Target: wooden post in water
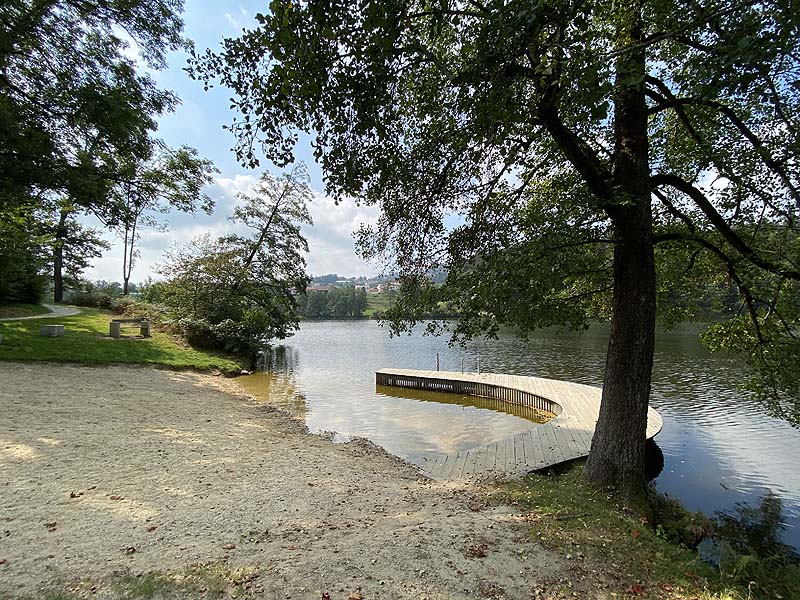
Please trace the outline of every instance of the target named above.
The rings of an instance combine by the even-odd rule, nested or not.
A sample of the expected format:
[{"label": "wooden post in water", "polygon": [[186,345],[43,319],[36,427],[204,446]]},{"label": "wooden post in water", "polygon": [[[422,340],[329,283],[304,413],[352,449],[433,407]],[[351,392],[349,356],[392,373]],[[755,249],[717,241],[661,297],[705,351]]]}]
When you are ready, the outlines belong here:
[{"label": "wooden post in water", "polygon": [[438,351],[436,354],[436,371],[439,371],[440,369],[440,359]]},{"label": "wooden post in water", "polygon": [[480,358],[478,355],[477,360],[477,372],[479,375],[481,371],[480,368]]},{"label": "wooden post in water", "polygon": [[461,373],[465,372],[464,371],[464,358],[462,354],[461,359]]}]

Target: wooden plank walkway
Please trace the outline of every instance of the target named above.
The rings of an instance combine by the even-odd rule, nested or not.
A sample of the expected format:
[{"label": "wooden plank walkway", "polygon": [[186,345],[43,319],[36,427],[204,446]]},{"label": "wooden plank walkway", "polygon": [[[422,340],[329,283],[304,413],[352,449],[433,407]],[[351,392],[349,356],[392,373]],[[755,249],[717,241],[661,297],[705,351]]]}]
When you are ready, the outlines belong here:
[{"label": "wooden plank walkway", "polygon": [[[426,474],[437,480],[469,480],[478,481],[519,477],[531,471],[548,467],[588,455],[600,408],[601,388],[569,382],[532,377],[502,374],[407,370],[403,369],[382,369],[376,373],[376,384],[381,385],[439,391],[498,399],[510,403],[549,411],[558,415],[546,424],[538,424],[529,431],[482,446],[452,454],[427,457],[421,467]],[[654,409],[648,408],[647,439],[658,434],[662,427],[662,418]]]}]

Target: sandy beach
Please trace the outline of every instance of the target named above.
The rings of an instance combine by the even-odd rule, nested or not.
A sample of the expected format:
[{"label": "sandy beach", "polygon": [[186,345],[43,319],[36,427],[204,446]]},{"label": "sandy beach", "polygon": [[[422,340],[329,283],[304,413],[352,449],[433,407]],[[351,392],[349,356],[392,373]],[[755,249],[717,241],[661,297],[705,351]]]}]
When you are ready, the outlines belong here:
[{"label": "sandy beach", "polygon": [[530,598],[533,592],[565,583],[565,560],[531,542],[521,516],[510,506],[485,506],[483,489],[458,487],[425,479],[415,468],[362,439],[341,445],[307,432],[301,422],[244,394],[232,380],[200,374],[131,366],[89,367],[61,364],[0,363],[0,599],[35,597],[45,589],[66,589],[93,597],[114,597],[103,582],[125,574],[170,573],[195,565],[214,564],[247,568],[254,575],[246,590],[255,598],[431,598]]}]

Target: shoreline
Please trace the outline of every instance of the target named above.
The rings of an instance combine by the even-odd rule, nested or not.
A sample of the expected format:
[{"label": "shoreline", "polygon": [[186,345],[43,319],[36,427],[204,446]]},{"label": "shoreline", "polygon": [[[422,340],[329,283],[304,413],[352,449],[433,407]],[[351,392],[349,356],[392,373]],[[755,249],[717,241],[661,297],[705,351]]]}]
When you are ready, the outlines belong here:
[{"label": "shoreline", "polygon": [[[420,476],[416,468],[369,442],[355,440],[341,445],[309,432],[298,420],[273,407],[255,403],[229,379],[194,373],[124,366],[86,367],[68,364],[4,362],[0,364],[0,481],[0,499],[7,532],[0,553],[0,596],[20,599],[45,589],[65,589],[79,597],[87,581],[104,592],[91,597],[112,597],[119,573],[181,572],[195,564],[223,564],[257,570],[261,593],[268,597],[290,590],[305,598],[327,592],[344,598],[357,591],[370,598],[473,598],[482,585],[496,585],[519,598],[546,574],[541,565],[562,566],[564,558],[526,541],[521,516],[510,506],[484,507],[479,490],[438,484]],[[469,557],[469,548],[486,543],[492,551],[480,559]]]},{"label": "shoreline", "polygon": [[748,589],[728,582],[691,552],[666,539],[605,491],[583,485],[574,464],[565,466],[562,474],[541,473],[499,486],[434,481],[421,474],[419,468],[362,437],[338,444],[324,434],[310,433],[304,421],[269,403],[257,402],[231,378],[143,365],[84,366],[68,363],[0,363],[0,588],[2,600],[112,600],[227,598],[447,599],[694,598],[701,600],[740,600]]}]

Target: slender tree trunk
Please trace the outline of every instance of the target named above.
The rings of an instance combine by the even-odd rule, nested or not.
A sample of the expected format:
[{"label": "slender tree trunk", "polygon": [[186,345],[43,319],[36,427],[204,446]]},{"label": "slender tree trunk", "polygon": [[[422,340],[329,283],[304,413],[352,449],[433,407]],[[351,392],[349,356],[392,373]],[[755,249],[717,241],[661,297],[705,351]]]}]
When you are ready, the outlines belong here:
[{"label": "slender tree trunk", "polygon": [[128,296],[129,283],[132,271],[134,265],[135,251],[136,231],[138,219],[138,215],[136,215],[133,220],[132,224],[126,225],[124,235],[123,275],[123,296]]},{"label": "slender tree trunk", "polygon": [[645,55],[641,40],[641,5],[637,2],[621,2],[618,6],[616,83],[615,88],[615,146],[613,184],[615,199],[607,208],[614,230],[614,278],[613,313],[600,412],[585,472],[586,478],[597,483],[616,487],[623,496],[634,501],[643,500],[645,489],[644,464],[645,435],[652,373],[655,332],[655,274],[649,175],[647,112],[644,93]]},{"label": "slender tree trunk", "polygon": [[129,225],[126,223],[125,225],[123,241],[123,295],[127,294],[128,253]]},{"label": "slender tree trunk", "polygon": [[63,301],[63,247],[57,244],[53,249],[54,281],[54,288],[53,299],[54,303],[59,303]]},{"label": "slender tree trunk", "polygon": [[56,303],[62,302],[64,290],[63,285],[63,251],[64,241],[67,236],[66,221],[70,213],[66,209],[61,208],[59,222],[56,228],[54,237],[53,256],[54,301]]}]

